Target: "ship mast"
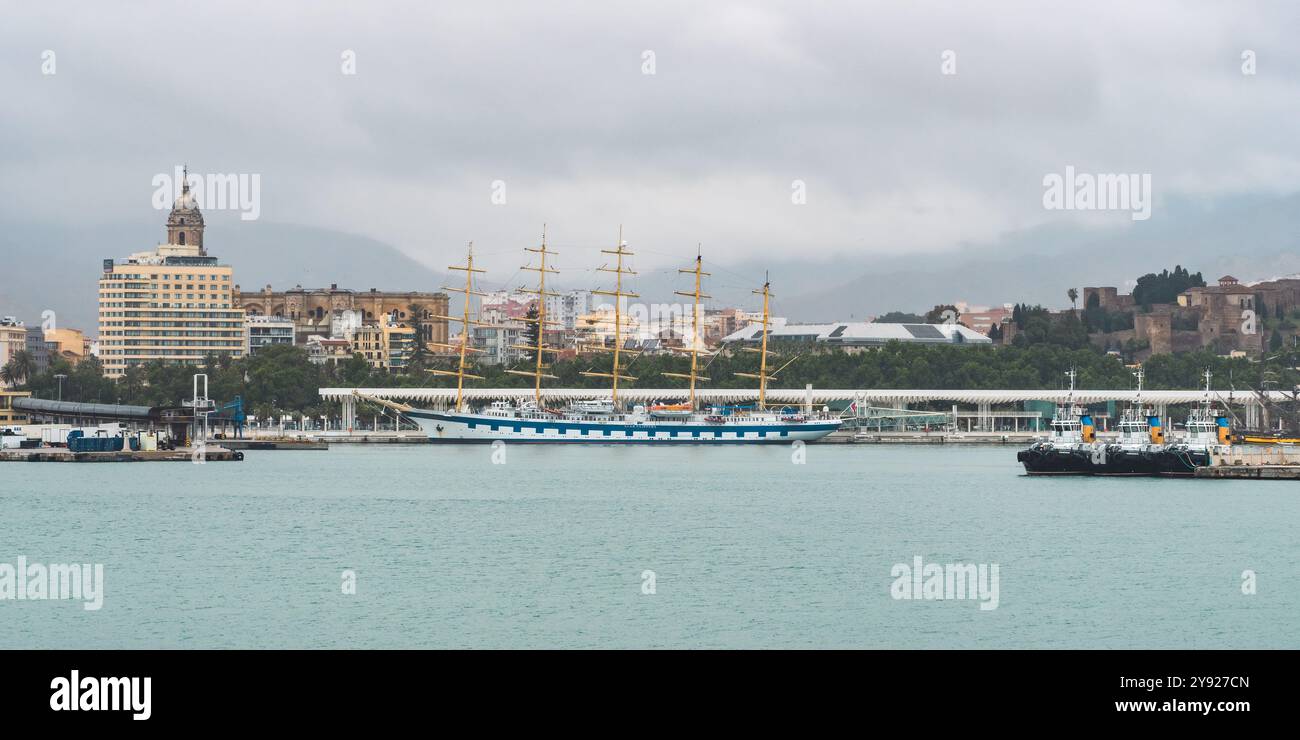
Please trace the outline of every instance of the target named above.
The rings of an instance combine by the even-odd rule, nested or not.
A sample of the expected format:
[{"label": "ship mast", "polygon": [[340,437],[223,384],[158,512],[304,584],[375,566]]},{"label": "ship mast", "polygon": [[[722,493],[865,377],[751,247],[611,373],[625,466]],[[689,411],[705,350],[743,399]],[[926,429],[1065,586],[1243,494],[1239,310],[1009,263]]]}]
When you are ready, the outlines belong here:
[{"label": "ship mast", "polygon": [[1203,404],[1207,418],[1210,416],[1210,410],[1212,406],[1211,393],[1211,388],[1212,372],[1208,366],[1203,374],[1206,383],[1205,388],[1204,400]]},{"label": "ship mast", "polygon": [[601,253],[617,255],[616,268],[611,269],[604,265],[597,271],[615,273],[615,291],[593,290],[594,294],[614,297],[614,310],[615,338],[611,373],[584,372],[580,374],[587,377],[603,377],[612,379],[612,402],[617,408],[618,398],[619,379],[635,381],[636,377],[620,374],[620,358],[622,347],[622,320],[621,303],[623,298],[635,298],[640,296],[634,293],[626,293],[622,291],[622,278],[624,274],[635,275],[635,270],[623,268],[623,258],[634,254],[625,249],[626,243],[623,239],[622,225],[620,226],[617,250],[602,249]]},{"label": "ship mast", "polygon": [[1144,375],[1144,369],[1140,367],[1134,373],[1137,379],[1136,412],[1138,415],[1142,415],[1144,411],[1142,403],[1142,394]]},{"label": "ship mast", "polygon": [[755,295],[763,295],[762,340],[759,349],[747,348],[741,348],[745,351],[756,352],[760,353],[760,370],[757,375],[750,373],[734,373],[738,376],[758,379],[759,385],[758,410],[765,410],[765,397],[767,380],[775,379],[775,373],[770,376],[767,372],[767,359],[770,353],[767,348],[770,330],[770,280],[765,280],[763,287],[752,291]]},{"label": "ship mast", "polygon": [[675,291],[676,295],[693,298],[692,333],[690,349],[691,363],[690,373],[686,374],[666,372],[661,374],[668,377],[690,379],[690,394],[689,401],[692,412],[696,409],[696,387],[698,379],[708,382],[709,378],[698,375],[698,357],[701,351],[700,346],[701,341],[699,332],[700,310],[700,299],[712,297],[701,293],[701,278],[710,274],[702,271],[702,257],[697,246],[697,256],[694,269],[678,269],[679,274],[693,274],[695,282],[694,293]]},{"label": "ship mast", "polygon": [[431,374],[445,376],[455,376],[457,380],[456,412],[463,411],[463,390],[465,378],[483,380],[482,376],[466,373],[467,353],[484,351],[469,346],[469,337],[470,325],[478,323],[470,320],[471,295],[486,295],[473,289],[473,280],[475,273],[486,273],[484,269],[474,268],[473,247],[470,241],[468,248],[466,266],[448,266],[449,270],[464,271],[466,279],[464,289],[443,286],[443,290],[464,293],[464,308],[462,317],[438,316],[433,317],[449,321],[457,321],[462,323],[461,341],[457,344],[429,343],[433,346],[456,351],[459,356],[458,369],[454,372],[434,369],[428,370]]},{"label": "ship mast", "polygon": [[558,274],[558,270],[546,266],[546,258],[558,254],[547,249],[544,224],[540,248],[525,247],[525,251],[538,254],[540,258],[539,267],[522,266],[521,270],[533,271],[539,274],[538,288],[534,290],[523,289],[521,292],[537,294],[537,318],[524,317],[523,321],[537,324],[537,345],[511,345],[515,349],[531,350],[535,356],[535,366],[533,371],[506,370],[507,373],[534,378],[534,393],[536,405],[541,409],[541,399],[540,386],[543,378],[556,379],[554,375],[543,373],[545,352],[555,352],[559,350],[546,348],[543,339],[545,330],[548,325],[546,318],[546,297],[557,296],[557,293],[546,290],[546,274]]}]

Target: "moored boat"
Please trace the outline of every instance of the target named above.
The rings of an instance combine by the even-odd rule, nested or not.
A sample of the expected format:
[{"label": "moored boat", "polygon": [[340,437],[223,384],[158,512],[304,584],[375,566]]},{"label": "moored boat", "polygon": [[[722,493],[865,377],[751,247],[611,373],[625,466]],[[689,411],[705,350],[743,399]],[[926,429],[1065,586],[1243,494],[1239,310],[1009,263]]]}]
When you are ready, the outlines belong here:
[{"label": "moored boat", "polygon": [[1211,388],[1212,373],[1207,369],[1204,374],[1206,384],[1203,401],[1199,407],[1191,410],[1186,423],[1186,431],[1184,437],[1164,447],[1157,459],[1160,476],[1194,476],[1196,468],[1213,465],[1213,455],[1227,450],[1232,441],[1231,429],[1226,414],[1214,407]]},{"label": "moored boat", "polygon": [[[545,305],[546,276],[557,272],[547,265],[547,258],[556,254],[547,248],[544,233],[541,248],[527,248],[539,256],[539,266],[521,268],[539,273],[537,317],[524,320],[538,322],[537,345],[516,346],[533,354],[532,369],[506,371],[533,378],[533,397],[512,402],[498,400],[483,408],[471,409],[464,400],[463,378],[479,378],[466,372],[469,331],[462,332],[460,345],[448,345],[460,355],[458,370],[436,372],[459,377],[455,407],[447,410],[414,408],[408,405],[373,399],[395,409],[419,425],[433,442],[461,443],[492,442],[619,444],[642,443],[694,444],[810,442],[839,429],[840,419],[831,413],[791,413],[766,409],[766,386],[778,373],[768,372],[768,345],[770,285],[754,292],[763,296],[762,341],[757,352],[761,352],[758,374],[738,373],[759,380],[756,408],[742,411],[717,407],[697,409],[695,389],[698,380],[708,380],[699,374],[698,355],[707,353],[694,338],[691,347],[691,373],[663,375],[690,379],[689,401],[682,403],[633,404],[628,408],[619,402],[619,381],[635,381],[622,362],[620,299],[636,296],[623,290],[623,276],[634,272],[624,267],[624,258],[631,255],[620,233],[618,247],[604,252],[616,257],[616,266],[598,268],[615,275],[614,291],[592,291],[615,298],[613,359],[611,372],[583,372],[584,376],[611,379],[610,397],[575,401],[563,409],[550,409],[543,402],[542,379],[555,377],[545,372],[544,353],[556,352],[541,341],[547,324]],[[450,268],[466,271],[465,295],[467,304],[463,318],[443,317],[470,326],[468,296],[477,294],[473,286],[474,269],[471,251],[467,266]],[[695,293],[698,323],[700,293],[701,263],[698,254],[694,269],[681,271],[695,274]]]},{"label": "moored boat", "polygon": [[1028,475],[1087,475],[1093,472],[1092,461],[1095,451],[1095,427],[1091,415],[1074,404],[1073,394],[1075,388],[1076,372],[1072,370],[1065,374],[1070,380],[1070,392],[1064,405],[1057,407],[1052,420],[1048,437],[1038,441],[1017,454],[1017,459],[1024,467]]},{"label": "moored boat", "polygon": [[693,414],[694,410],[690,404],[665,404],[655,403],[648,408],[649,415],[655,418],[687,418]]},{"label": "moored boat", "polygon": [[1118,439],[1114,442],[1103,446],[1090,458],[1091,472],[1098,475],[1144,476],[1157,474],[1160,470],[1160,458],[1165,445],[1163,424],[1159,416],[1148,412],[1142,401],[1144,371],[1140,369],[1134,373],[1137,378],[1137,396],[1133,405],[1125,411],[1118,425]]}]

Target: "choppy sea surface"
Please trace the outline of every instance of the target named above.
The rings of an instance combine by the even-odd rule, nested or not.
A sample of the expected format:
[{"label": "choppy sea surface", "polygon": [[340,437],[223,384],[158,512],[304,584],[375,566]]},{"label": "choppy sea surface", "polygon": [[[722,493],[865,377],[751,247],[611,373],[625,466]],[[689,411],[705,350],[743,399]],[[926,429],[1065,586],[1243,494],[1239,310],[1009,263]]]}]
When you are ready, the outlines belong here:
[{"label": "choppy sea surface", "polygon": [[[8,648],[839,647],[928,648],[1300,648],[1300,485],[1288,482],[1024,477],[1011,447],[808,446],[801,465],[788,447],[507,447],[500,465],[488,446],[338,446],[328,451],[249,451],[241,463],[0,464],[0,563],[103,563],[104,606],[88,612],[77,601],[0,600],[0,647]],[[980,609],[980,599],[896,599],[895,565],[912,566],[919,555],[925,563],[998,565],[997,609]],[[355,593],[345,593],[346,570],[354,574]]]}]

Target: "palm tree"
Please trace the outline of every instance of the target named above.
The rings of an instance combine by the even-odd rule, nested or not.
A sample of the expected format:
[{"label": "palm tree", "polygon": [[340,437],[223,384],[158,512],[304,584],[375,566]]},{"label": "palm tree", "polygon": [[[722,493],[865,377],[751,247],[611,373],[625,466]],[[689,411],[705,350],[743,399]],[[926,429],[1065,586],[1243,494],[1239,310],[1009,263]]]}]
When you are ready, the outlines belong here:
[{"label": "palm tree", "polygon": [[32,378],[36,373],[36,366],[35,359],[31,353],[24,349],[16,351],[5,365],[0,370],[0,378],[6,385],[17,386]]},{"label": "palm tree", "polygon": [[1077,301],[1079,294],[1076,288],[1070,287],[1067,292],[1067,295],[1072,305],[1072,310],[1075,310]]}]

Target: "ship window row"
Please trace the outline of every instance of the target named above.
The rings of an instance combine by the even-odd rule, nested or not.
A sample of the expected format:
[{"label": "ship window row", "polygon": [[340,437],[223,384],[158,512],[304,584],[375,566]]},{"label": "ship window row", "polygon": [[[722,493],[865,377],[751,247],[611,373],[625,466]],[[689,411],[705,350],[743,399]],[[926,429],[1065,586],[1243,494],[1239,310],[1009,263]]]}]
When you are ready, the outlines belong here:
[{"label": "ship window row", "polygon": [[[668,438],[700,438],[704,430],[692,429],[668,429],[666,430],[634,430],[631,435],[625,431],[618,435],[621,438],[641,438],[645,439]],[[522,433],[525,428],[544,435],[544,431],[536,427],[520,424],[488,424],[489,430],[495,432],[505,429],[517,433]],[[729,435],[736,439],[744,439],[746,432],[725,430],[708,432],[708,438],[725,438]],[[614,430],[608,429],[591,429],[583,428],[579,430],[581,436],[595,436],[612,437]],[[787,438],[790,430],[757,430],[758,439],[765,438],[770,434]],[[477,429],[480,423],[470,421],[467,425],[469,429]],[[568,436],[566,432],[555,436],[561,437]]]}]

